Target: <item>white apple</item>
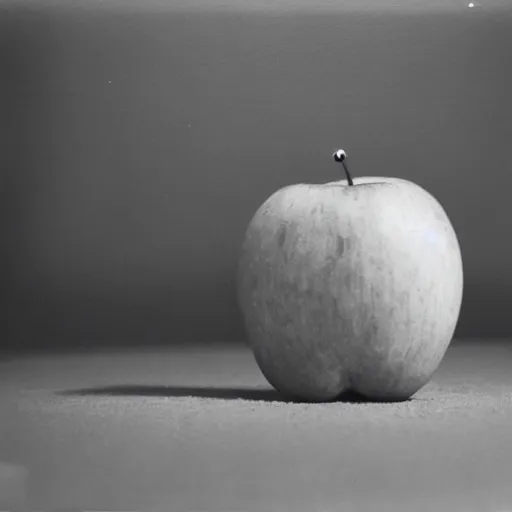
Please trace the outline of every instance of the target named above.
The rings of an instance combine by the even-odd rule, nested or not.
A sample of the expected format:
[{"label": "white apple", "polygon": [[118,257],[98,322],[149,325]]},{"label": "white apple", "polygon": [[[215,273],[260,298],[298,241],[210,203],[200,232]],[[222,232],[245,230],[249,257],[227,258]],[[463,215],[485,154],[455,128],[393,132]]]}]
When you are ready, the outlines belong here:
[{"label": "white apple", "polygon": [[461,253],[456,234],[446,213],[437,200],[420,186],[404,179],[384,177],[363,177],[352,180],[343,161],[345,156],[342,151],[335,154],[335,160],[343,162],[348,179],[324,184],[297,184],[282,188],[269,197],[256,212],[246,231],[237,271],[237,294],[249,344],[264,377],[280,392],[298,399],[312,401],[330,401],[351,390],[371,400],[406,400],[428,382],[441,361],[454,334],[462,302],[463,274]]}]

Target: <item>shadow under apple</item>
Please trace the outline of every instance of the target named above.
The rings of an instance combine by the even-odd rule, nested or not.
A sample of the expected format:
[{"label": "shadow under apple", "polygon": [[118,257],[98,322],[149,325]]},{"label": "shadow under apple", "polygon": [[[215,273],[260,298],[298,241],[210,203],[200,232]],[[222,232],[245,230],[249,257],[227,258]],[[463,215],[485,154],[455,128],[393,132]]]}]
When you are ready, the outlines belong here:
[{"label": "shadow under apple", "polygon": [[175,386],[153,385],[113,385],[109,386],[85,388],[58,392],[60,396],[106,396],[159,397],[166,398],[189,397],[206,398],[222,400],[240,400],[289,403],[330,403],[334,402],[347,403],[391,403],[413,401],[420,400],[413,397],[403,400],[381,400],[369,399],[353,391],[345,391],[333,400],[321,402],[315,402],[298,399],[292,396],[283,394],[272,388],[213,387],[207,386]]}]

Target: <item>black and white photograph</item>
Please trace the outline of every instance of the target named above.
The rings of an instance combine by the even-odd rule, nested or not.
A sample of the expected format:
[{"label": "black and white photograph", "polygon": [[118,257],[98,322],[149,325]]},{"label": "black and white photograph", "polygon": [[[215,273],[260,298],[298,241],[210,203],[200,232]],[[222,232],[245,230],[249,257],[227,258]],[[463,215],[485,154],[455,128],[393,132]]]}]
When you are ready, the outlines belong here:
[{"label": "black and white photograph", "polygon": [[512,512],[512,0],[0,0],[0,306],[0,512]]}]

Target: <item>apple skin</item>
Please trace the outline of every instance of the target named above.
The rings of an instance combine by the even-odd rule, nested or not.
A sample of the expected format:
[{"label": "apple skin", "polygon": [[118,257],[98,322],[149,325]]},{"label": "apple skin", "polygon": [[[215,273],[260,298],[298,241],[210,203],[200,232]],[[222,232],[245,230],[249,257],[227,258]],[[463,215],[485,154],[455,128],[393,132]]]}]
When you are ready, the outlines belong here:
[{"label": "apple skin", "polygon": [[237,296],[249,343],[259,368],[272,386],[285,395],[304,401],[332,401],[348,390],[374,401],[398,401],[408,399],[427,383],[440,363],[453,337],[460,311],[463,292],[463,272],[461,252],[456,234],[446,213],[437,200],[420,186],[401,178],[359,177],[349,186],[346,180],[317,185],[299,184],[282,188],[269,197],[256,212],[247,229],[241,249],[237,272]]}]

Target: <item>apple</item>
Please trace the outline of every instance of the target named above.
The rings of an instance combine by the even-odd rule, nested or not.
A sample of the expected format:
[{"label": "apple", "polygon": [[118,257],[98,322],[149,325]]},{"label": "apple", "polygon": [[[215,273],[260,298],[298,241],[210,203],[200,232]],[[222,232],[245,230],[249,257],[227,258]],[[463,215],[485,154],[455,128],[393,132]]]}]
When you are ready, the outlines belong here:
[{"label": "apple", "polygon": [[374,401],[398,401],[408,399],[429,382],[452,340],[461,308],[463,285],[462,257],[456,233],[444,209],[434,197],[419,185],[405,179],[386,177],[361,177],[352,179],[345,164],[346,153],[340,149],[333,157],[342,163],[348,179],[322,184],[294,184],[277,190],[256,211],[245,233],[237,268],[237,299],[244,323],[248,341],[260,370],[272,386],[285,395],[305,401],[333,401],[347,391]]}]

